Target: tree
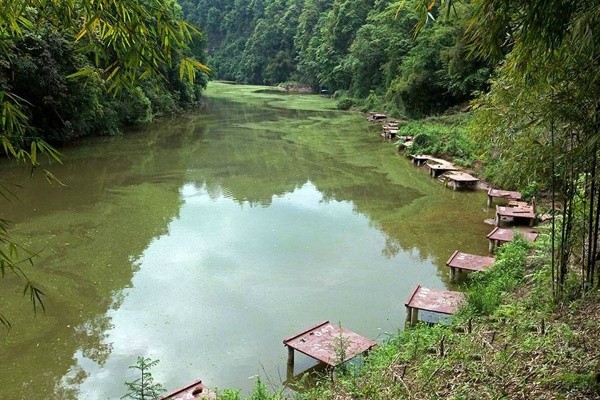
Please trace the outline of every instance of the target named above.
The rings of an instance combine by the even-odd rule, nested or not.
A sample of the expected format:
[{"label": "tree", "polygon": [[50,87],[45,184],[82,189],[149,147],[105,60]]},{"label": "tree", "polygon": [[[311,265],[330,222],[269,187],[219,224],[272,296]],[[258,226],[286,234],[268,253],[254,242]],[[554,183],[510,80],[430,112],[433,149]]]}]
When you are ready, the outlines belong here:
[{"label": "tree", "polygon": [[155,383],[151,373],[150,369],[158,364],[160,360],[151,360],[150,358],[138,357],[135,365],[128,367],[135,370],[139,373],[139,378],[133,381],[124,383],[128,389],[127,393],[120,399],[145,400],[153,400],[157,399],[166,391],[160,383]]},{"label": "tree", "polygon": [[[510,168],[515,184],[525,184],[527,178],[521,171],[527,171],[551,190],[552,208],[560,204],[561,211],[552,221],[552,283],[557,297],[562,296],[570,265],[581,265],[580,288],[584,290],[598,285],[600,270],[596,265],[600,257],[599,245],[600,233],[600,172],[598,167],[600,130],[600,44],[596,39],[600,34],[600,7],[597,1],[553,0],[517,1],[475,0],[469,35],[473,52],[482,56],[498,60],[506,57],[492,83],[491,91],[478,102],[475,127],[488,142],[488,155],[496,160],[497,169]],[[421,26],[429,18],[428,13],[435,7],[444,7],[448,15],[457,2],[443,1],[417,1],[417,7],[421,12]],[[519,164],[510,164],[516,156]]]}]

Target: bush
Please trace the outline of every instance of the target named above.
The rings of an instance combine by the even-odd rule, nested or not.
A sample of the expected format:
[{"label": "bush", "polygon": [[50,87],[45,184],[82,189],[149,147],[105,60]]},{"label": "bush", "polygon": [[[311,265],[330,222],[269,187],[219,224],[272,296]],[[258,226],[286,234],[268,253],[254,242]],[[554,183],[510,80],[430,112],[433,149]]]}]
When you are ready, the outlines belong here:
[{"label": "bush", "polygon": [[501,302],[502,296],[516,287],[524,275],[526,258],[529,247],[529,245],[520,235],[516,235],[515,239],[499,248],[495,264],[489,269],[483,272],[474,273],[469,276],[470,284],[467,291],[468,295],[467,313],[473,315],[490,315],[497,309]]},{"label": "bush", "polygon": [[424,150],[428,148],[432,145],[433,141],[432,137],[430,134],[426,133],[418,133],[418,134],[414,136],[413,142],[413,146],[420,149]]},{"label": "bush", "polygon": [[342,98],[341,98],[337,101],[336,108],[340,110],[349,110],[355,103],[354,99],[349,97],[344,97]]}]

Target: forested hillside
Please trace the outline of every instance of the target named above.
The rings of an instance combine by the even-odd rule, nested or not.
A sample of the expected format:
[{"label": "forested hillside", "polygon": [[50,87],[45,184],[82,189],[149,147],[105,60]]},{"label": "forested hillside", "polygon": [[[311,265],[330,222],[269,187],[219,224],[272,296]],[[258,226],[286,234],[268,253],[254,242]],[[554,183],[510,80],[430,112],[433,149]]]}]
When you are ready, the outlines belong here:
[{"label": "forested hillside", "polygon": [[274,84],[289,82],[310,86],[314,91],[323,90],[337,94],[342,108],[360,104],[366,109],[380,108],[397,115],[420,116],[439,112],[470,99],[474,91],[484,90],[491,71],[491,64],[476,57],[469,58],[464,34],[468,18],[472,12],[470,4],[459,4],[450,18],[438,14],[437,9],[432,9],[431,14],[438,23],[428,23],[417,37],[414,29],[419,19],[413,7],[405,7],[399,12],[401,2],[386,0],[179,0],[187,19],[200,27],[207,35],[209,62],[216,78],[247,83]]},{"label": "forested hillside", "polygon": [[143,122],[150,122],[155,117],[173,113],[198,101],[200,92],[206,81],[204,73],[198,73],[195,83],[180,79],[179,70],[187,57],[203,60],[204,40],[201,34],[183,22],[181,8],[176,1],[148,1],[128,0],[120,3],[96,2],[83,5],[73,1],[56,2],[21,0],[9,0],[0,4],[0,108],[3,118],[0,127],[0,138],[3,144],[11,144],[17,148],[24,144],[28,146],[31,139],[40,139],[55,143],[68,141],[91,134],[116,133],[122,126]]}]

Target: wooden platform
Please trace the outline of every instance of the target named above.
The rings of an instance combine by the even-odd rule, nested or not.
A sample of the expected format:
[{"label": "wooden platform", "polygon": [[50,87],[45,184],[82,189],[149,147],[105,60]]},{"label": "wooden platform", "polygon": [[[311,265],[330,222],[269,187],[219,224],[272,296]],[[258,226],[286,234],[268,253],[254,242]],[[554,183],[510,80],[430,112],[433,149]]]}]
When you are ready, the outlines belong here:
[{"label": "wooden platform", "polygon": [[462,172],[455,171],[451,171],[444,174],[445,184],[447,186],[452,186],[453,190],[466,189],[476,189],[479,179],[472,176],[466,173]]},{"label": "wooden platform", "polygon": [[381,121],[387,119],[387,115],[382,113],[373,112],[372,111],[367,119],[367,120],[372,122]]},{"label": "wooden platform", "polygon": [[284,340],[283,343],[288,349],[288,377],[294,376],[294,349],[306,355],[331,367],[334,367],[370,350],[378,344],[374,341],[356,333],[340,327],[327,321],[324,321],[299,333]]},{"label": "wooden platform", "polygon": [[427,155],[412,155],[410,156],[414,165],[420,166],[427,162],[428,161],[434,157]]},{"label": "wooden platform", "polygon": [[457,167],[450,163],[436,164],[432,162],[426,162],[426,165],[429,170],[430,174],[433,178],[436,178],[441,175],[447,172],[454,171],[458,171]]},{"label": "wooden platform", "polygon": [[384,139],[391,140],[395,138],[396,138],[398,131],[398,125],[396,124],[388,124],[382,126],[382,132],[381,134]]},{"label": "wooden platform", "polygon": [[426,163],[426,162],[430,162],[434,164],[452,164],[448,162],[448,161],[431,156],[431,155],[422,154],[420,155],[414,155],[410,156],[414,165],[420,166]]},{"label": "wooden platform", "polygon": [[203,385],[201,380],[198,380],[182,388],[177,389],[166,394],[161,397],[160,396],[160,400],[187,400],[210,399],[216,399],[216,394],[208,389]]},{"label": "wooden platform", "polygon": [[417,323],[419,310],[427,311],[449,315],[455,314],[460,305],[465,299],[464,294],[460,292],[438,289],[427,288],[417,285],[405,303],[407,313],[406,318],[407,323],[413,325]]},{"label": "wooden platform", "polygon": [[487,195],[488,196],[487,203],[488,207],[491,207],[494,198],[505,199],[511,201],[511,200],[516,201],[520,200],[522,197],[521,193],[516,191],[509,191],[489,188]]},{"label": "wooden platform", "polygon": [[522,206],[516,207],[500,206],[496,206],[496,226],[500,226],[502,218],[512,218],[516,222],[523,220],[528,222],[529,226],[533,226],[535,219],[535,206]]},{"label": "wooden platform", "polygon": [[445,264],[451,268],[451,279],[454,279],[457,271],[482,271],[490,267],[494,264],[495,260],[493,257],[476,255],[455,251]]},{"label": "wooden platform", "polygon": [[489,251],[493,253],[495,249],[503,244],[511,241],[514,239],[514,235],[518,232],[523,236],[525,240],[532,242],[536,240],[538,236],[538,233],[533,231],[520,230],[508,229],[496,227],[486,236],[489,241]]}]

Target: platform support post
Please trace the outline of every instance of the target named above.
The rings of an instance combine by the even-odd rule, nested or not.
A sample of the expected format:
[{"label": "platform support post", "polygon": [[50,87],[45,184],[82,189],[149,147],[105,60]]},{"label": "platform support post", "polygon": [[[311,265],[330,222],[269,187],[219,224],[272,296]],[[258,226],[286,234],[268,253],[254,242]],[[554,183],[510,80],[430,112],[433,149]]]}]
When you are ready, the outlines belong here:
[{"label": "platform support post", "polygon": [[487,207],[490,208],[492,204],[492,198],[489,194],[487,197]]},{"label": "platform support post", "polygon": [[287,379],[289,380],[293,378],[294,374],[294,350],[291,346],[287,346],[288,351],[287,366]]},{"label": "platform support post", "polygon": [[411,325],[414,326],[418,323],[418,308],[412,308],[411,317]]},{"label": "platform support post", "polygon": [[450,267],[450,270],[451,280],[454,280],[456,276],[456,268],[454,267]]}]

